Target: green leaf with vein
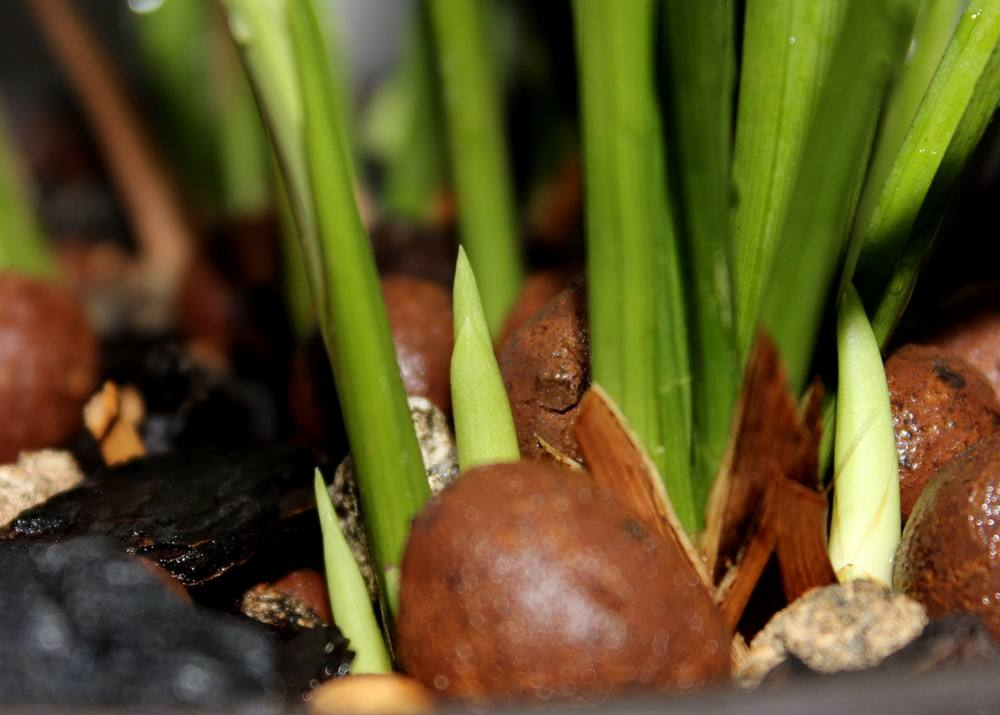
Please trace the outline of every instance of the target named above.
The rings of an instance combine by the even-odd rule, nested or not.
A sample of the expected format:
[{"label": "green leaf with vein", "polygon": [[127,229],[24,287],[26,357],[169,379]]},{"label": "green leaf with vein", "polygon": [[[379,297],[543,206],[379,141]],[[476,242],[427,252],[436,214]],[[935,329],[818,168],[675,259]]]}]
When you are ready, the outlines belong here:
[{"label": "green leaf with vein", "polygon": [[654,74],[657,3],[652,0],[598,2],[575,0],[573,5],[580,87],[583,146],[589,315],[593,378],[614,400],[649,453],[664,481],[675,510],[687,531],[694,533],[701,529],[704,512],[696,506],[691,480],[691,381],[681,264],[667,189],[666,156]]},{"label": "green leaf with vein", "polygon": [[702,513],[729,439],[731,419],[742,373],[733,320],[732,290],[729,269],[730,147],[734,59],[731,6],[720,2],[667,2],[663,4],[666,45],[665,64],[670,96],[667,132],[675,192],[679,232],[685,260],[691,360],[693,425],[692,434],[692,489],[696,509]]},{"label": "green leaf with vein", "polygon": [[[982,102],[984,97],[976,94],[979,83],[991,66],[991,60],[1000,41],[1000,4],[994,0],[970,0],[898,152],[888,169],[879,175],[879,166],[874,167],[860,204],[843,281],[853,280],[866,303],[872,304],[879,299],[909,238],[912,227],[934,181],[947,193],[951,187],[943,187],[936,177],[970,104]],[[945,173],[954,179],[960,172],[954,165]],[[991,112],[996,105],[996,97],[985,97]],[[962,164],[963,156],[955,156],[956,148],[950,158]]]},{"label": "green leaf with vein", "polygon": [[844,0],[747,0],[745,12],[739,94],[732,173],[736,202],[732,215],[732,274],[737,333],[741,353],[745,356],[753,342],[763,298],[801,160],[804,143],[843,15]]},{"label": "green leaf with vein", "polygon": [[829,297],[829,288],[846,246],[846,238],[866,168],[879,111],[891,73],[902,58],[912,29],[916,8],[916,0],[887,0],[880,2],[849,0],[845,15],[807,137],[763,303],[761,320],[775,339],[788,368],[790,385],[798,393],[807,382],[820,322]]}]

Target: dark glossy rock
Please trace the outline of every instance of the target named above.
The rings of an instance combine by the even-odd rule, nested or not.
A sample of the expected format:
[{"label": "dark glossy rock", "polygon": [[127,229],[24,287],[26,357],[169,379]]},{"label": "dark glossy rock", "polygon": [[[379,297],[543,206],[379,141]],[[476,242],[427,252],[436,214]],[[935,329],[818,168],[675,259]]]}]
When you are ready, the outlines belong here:
[{"label": "dark glossy rock", "polygon": [[198,585],[248,561],[262,550],[279,548],[282,540],[307,527],[314,527],[312,484],[314,461],[305,450],[283,447],[263,450],[221,449],[191,451],[140,459],[100,472],[80,485],[17,517],[6,536],[18,540],[56,541],[83,534],[110,537],[128,552],[144,556],[160,564],[185,585]]},{"label": "dark glossy rock", "polygon": [[17,704],[120,707],[182,707],[223,708],[252,702],[264,710],[278,681],[274,668],[276,641],[268,634],[231,618],[189,605],[169,590],[136,559],[121,555],[112,543],[94,539],[79,539],[56,545],[39,545],[19,550],[8,544],[0,550],[0,704]]}]

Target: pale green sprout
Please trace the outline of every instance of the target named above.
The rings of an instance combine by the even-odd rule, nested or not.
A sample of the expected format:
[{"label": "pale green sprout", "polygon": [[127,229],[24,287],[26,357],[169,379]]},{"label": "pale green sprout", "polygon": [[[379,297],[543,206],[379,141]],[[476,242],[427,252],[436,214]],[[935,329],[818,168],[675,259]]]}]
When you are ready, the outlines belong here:
[{"label": "pale green sprout", "polygon": [[364,578],[339,525],[329,493],[320,471],[316,468],[314,481],[315,495],[322,533],[325,571],[333,618],[337,626],[350,643],[351,650],[356,654],[351,666],[351,672],[355,674],[367,673],[372,674],[388,673],[392,671],[391,660],[372,606]]},{"label": "pale green sprout", "polygon": [[451,390],[459,463],[462,472],[479,465],[519,461],[520,455],[515,428],[502,377],[497,364],[474,273],[464,250],[460,247],[454,282],[454,345],[451,363]]},{"label": "pale green sprout", "polygon": [[836,412],[834,491],[829,546],[831,564],[841,582],[867,578],[890,584],[893,558],[900,539],[901,525],[898,465],[888,388],[878,343],[855,288],[850,285],[843,295],[837,322],[837,344],[839,368],[839,388]]}]

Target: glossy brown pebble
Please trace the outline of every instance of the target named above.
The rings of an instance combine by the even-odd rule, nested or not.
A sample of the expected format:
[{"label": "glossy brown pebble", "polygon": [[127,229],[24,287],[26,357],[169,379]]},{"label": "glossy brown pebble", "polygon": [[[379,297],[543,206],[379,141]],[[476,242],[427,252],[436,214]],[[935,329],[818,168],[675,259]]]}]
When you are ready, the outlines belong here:
[{"label": "glossy brown pebble", "polygon": [[80,306],[70,295],[44,281],[8,273],[0,275],[0,424],[0,463],[13,462],[21,451],[57,445],[71,436],[81,427],[82,406],[95,387],[99,368],[98,342]]},{"label": "glossy brown pebble", "polygon": [[1000,403],[987,380],[978,370],[963,360],[934,347],[905,345],[894,352],[885,365],[889,390],[900,469],[900,496],[902,515],[905,521],[930,478],[964,449],[1000,429]]},{"label": "glossy brown pebble", "polygon": [[894,571],[894,587],[923,604],[931,618],[962,611],[978,614],[995,637],[1000,638],[1000,433],[981,441],[958,456],[930,482],[916,505],[906,526],[896,557]]},{"label": "glossy brown pebble", "polygon": [[291,571],[273,584],[274,588],[296,598],[311,609],[327,624],[332,623],[332,616],[330,612],[328,591],[326,582],[323,576],[313,569],[304,568]]},{"label": "glossy brown pebble", "polygon": [[450,363],[453,339],[453,325],[451,297],[439,283],[405,276],[386,276],[380,281],[400,368],[407,394],[426,397],[444,412],[450,410]]},{"label": "glossy brown pebble", "polygon": [[685,564],[676,563],[672,553],[609,494],[596,488],[586,475],[537,460],[473,468],[431,501],[414,522],[403,562],[397,635],[399,656],[406,672],[441,694],[477,701],[593,697],[633,687],[679,690],[693,689],[728,676],[730,638],[707,591]]},{"label": "glossy brown pebble", "polygon": [[539,438],[559,452],[580,462],[582,457],[573,429],[581,399],[590,384],[589,365],[590,356],[587,323],[587,297],[583,280],[577,280],[531,320],[513,333],[501,348],[499,363],[510,403],[522,455],[526,457],[541,457],[547,453]]},{"label": "glossy brown pebble", "polygon": [[949,301],[938,321],[940,327],[926,337],[926,341],[950,353],[957,355],[981,371],[1000,396],[1000,283],[973,286]]}]

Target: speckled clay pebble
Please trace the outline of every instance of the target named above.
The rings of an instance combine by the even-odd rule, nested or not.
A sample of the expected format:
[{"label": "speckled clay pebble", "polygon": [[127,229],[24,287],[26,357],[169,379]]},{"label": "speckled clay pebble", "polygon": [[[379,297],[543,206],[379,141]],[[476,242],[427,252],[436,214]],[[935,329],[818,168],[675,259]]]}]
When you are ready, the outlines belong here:
[{"label": "speckled clay pebble", "polygon": [[812,590],[773,617],[767,625],[752,641],[749,654],[740,666],[736,679],[745,686],[754,686],[790,655],[798,659],[815,671],[825,673],[860,670],[876,665],[920,635],[928,621],[924,608],[910,597],[895,593],[875,581],[860,580],[842,584],[836,584]]},{"label": "speckled clay pebble", "polygon": [[931,480],[915,507],[903,533],[894,568],[894,586],[924,604],[931,618],[962,611],[978,614],[996,638],[1000,638],[1000,433],[979,442],[954,459]]},{"label": "speckled clay pebble", "polygon": [[903,519],[907,519],[915,503],[933,475],[963,450],[980,439],[1000,430],[1000,404],[990,384],[982,373],[964,360],[934,347],[904,345],[895,351],[885,366],[892,410],[895,436],[900,467],[900,500]]},{"label": "speckled clay pebble", "polygon": [[16,464],[0,465],[0,527],[9,524],[20,512],[42,503],[56,494],[76,486],[84,478],[72,456],[67,451],[53,450],[41,450],[43,451],[22,453]]}]

